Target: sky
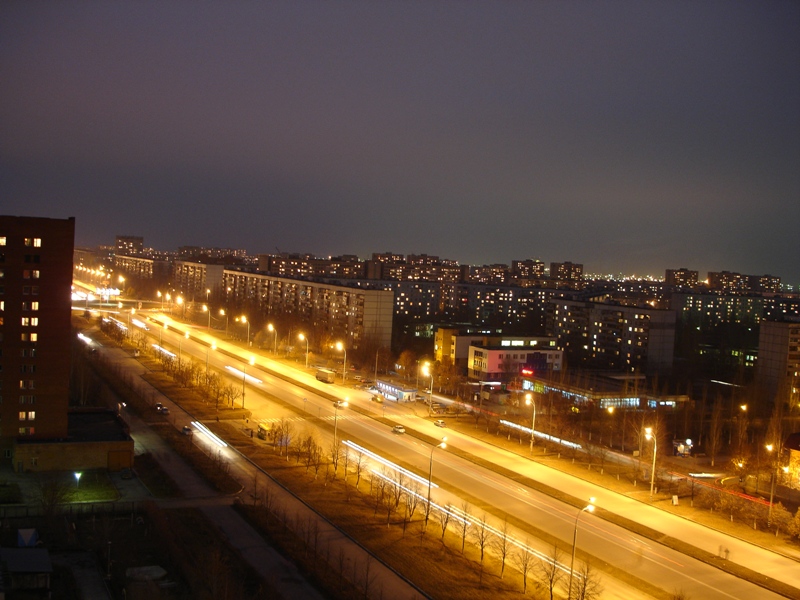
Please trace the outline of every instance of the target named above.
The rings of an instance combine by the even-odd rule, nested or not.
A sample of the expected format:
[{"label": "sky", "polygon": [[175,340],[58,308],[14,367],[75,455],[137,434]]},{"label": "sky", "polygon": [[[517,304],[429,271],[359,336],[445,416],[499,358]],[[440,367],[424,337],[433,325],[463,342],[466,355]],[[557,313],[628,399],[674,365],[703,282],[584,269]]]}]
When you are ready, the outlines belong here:
[{"label": "sky", "polygon": [[508,263],[518,259],[579,262],[590,273],[663,275],[670,268],[776,275],[788,284],[800,285],[800,1],[510,1],[290,1],[282,2],[65,2],[7,1],[0,4],[0,213],[76,219],[76,245],[112,244],[116,235],[142,235],[146,246],[172,251],[183,245],[243,248],[250,254],[284,252],[370,257],[373,252],[435,255],[464,264]]}]

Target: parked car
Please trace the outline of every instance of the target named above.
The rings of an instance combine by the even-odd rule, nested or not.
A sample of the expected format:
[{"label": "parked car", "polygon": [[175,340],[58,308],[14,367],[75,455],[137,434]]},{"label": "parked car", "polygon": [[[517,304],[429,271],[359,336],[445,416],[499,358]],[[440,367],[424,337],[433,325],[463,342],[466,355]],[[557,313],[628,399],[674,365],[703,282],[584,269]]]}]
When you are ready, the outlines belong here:
[{"label": "parked car", "polygon": [[446,424],[444,420],[440,419],[434,421],[434,425],[435,425],[438,427],[446,427]]},{"label": "parked car", "polygon": [[182,434],[187,435],[192,435],[193,431],[190,426],[183,426],[182,430]]},{"label": "parked car", "polygon": [[404,426],[400,425],[395,425],[392,430],[394,434],[404,434],[405,430]]},{"label": "parked car", "polygon": [[160,402],[156,402],[155,406],[155,410],[158,412],[160,412],[164,407],[162,403]]},{"label": "parked car", "polygon": [[169,413],[169,408],[165,406],[164,406],[160,409],[160,413],[163,415],[168,415]]}]

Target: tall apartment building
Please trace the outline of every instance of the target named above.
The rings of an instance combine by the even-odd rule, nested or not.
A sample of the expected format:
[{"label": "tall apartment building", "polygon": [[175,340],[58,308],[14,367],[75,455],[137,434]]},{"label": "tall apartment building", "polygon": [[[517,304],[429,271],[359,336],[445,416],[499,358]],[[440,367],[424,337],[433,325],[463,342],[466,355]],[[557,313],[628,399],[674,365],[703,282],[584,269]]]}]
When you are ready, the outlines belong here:
[{"label": "tall apartment building", "polygon": [[10,459],[17,441],[58,439],[67,437],[70,363],[72,261],[75,223],[74,217],[64,220],[47,218],[0,216],[0,443],[6,459]]},{"label": "tall apartment building", "polygon": [[115,239],[115,248],[116,254],[126,255],[130,256],[141,255],[143,252],[143,237],[139,236],[117,235]]},{"label": "tall apartment building", "polygon": [[694,289],[698,284],[698,271],[694,271],[684,268],[677,269],[667,269],[665,273],[665,284],[669,286]]},{"label": "tall apartment building", "polygon": [[647,373],[668,374],[672,369],[675,338],[675,313],[671,311],[609,304],[558,299],[552,300],[548,306],[547,325],[548,333],[557,337],[559,347],[564,348],[569,358],[585,362],[589,365],[629,372],[637,370]]},{"label": "tall apartment building", "polygon": [[800,398],[800,344],[800,319],[792,321],[761,321],[759,332],[759,343],[757,363],[757,374],[760,382],[772,396],[777,396],[778,400],[790,403],[790,407],[795,406]]},{"label": "tall apartment building", "polygon": [[555,262],[551,262],[549,275],[552,282],[560,287],[568,287],[574,289],[581,289],[583,286],[583,265],[569,262],[559,263]]}]

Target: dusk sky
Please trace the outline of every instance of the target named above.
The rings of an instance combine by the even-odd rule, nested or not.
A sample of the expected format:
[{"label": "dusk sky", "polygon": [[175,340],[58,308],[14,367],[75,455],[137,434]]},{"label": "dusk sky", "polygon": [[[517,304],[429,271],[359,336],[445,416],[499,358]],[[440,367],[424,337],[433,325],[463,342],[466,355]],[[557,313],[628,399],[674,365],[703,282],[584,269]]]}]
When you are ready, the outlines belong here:
[{"label": "dusk sky", "polygon": [[244,248],[251,254],[280,251],[368,257],[374,252],[425,253],[469,264],[509,263],[515,259],[581,262],[587,272],[662,275],[667,267],[777,275],[789,284],[800,285],[800,1],[415,1],[291,2],[3,2],[0,6],[0,214],[76,218],[76,245],[112,244],[116,234],[142,235],[147,246],[171,251],[184,244]]}]

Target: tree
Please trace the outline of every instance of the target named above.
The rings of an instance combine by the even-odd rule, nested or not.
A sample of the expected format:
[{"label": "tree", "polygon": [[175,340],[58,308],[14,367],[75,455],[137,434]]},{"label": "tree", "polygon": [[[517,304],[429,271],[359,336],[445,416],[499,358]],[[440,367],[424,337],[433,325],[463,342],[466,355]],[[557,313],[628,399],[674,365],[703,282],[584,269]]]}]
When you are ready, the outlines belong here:
[{"label": "tree", "polygon": [[462,554],[464,553],[465,543],[471,524],[469,519],[470,513],[470,506],[465,500],[461,506],[461,510],[457,521],[458,523],[458,529],[460,533],[462,542],[461,549]]},{"label": "tree", "polygon": [[[475,526],[474,526],[472,534],[478,546],[480,553],[480,571],[479,580],[482,584],[483,569],[484,565],[485,551],[490,540],[491,532],[488,526],[486,513],[483,513]],[[462,546],[462,553],[463,551],[463,544]]]},{"label": "tree", "polygon": [[542,585],[549,591],[550,600],[554,600],[555,589],[564,577],[564,572],[561,567],[562,554],[557,545],[554,545],[551,554],[539,562],[536,569],[537,577]]},{"label": "tree", "polygon": [[506,561],[511,550],[511,537],[509,533],[509,525],[506,517],[504,520],[497,533],[494,542],[493,547],[500,557],[501,561],[501,565],[500,578],[503,578]]},{"label": "tree", "polygon": [[333,467],[333,479],[335,479],[338,468],[339,461],[342,456],[342,445],[341,441],[337,439],[336,441],[332,443],[329,450],[331,458],[331,463]]},{"label": "tree", "polygon": [[410,350],[403,350],[400,355],[397,362],[398,362],[399,367],[403,373],[403,377],[407,382],[411,377],[413,367],[417,362],[415,353]]},{"label": "tree", "polygon": [[713,405],[707,438],[706,439],[707,452],[711,462],[711,467],[715,466],[715,461],[721,445],[723,421],[723,409],[721,399],[718,397]]},{"label": "tree", "polygon": [[442,510],[438,510],[435,514],[434,512],[434,517],[440,526],[441,528],[441,540],[444,544],[444,539],[447,529],[451,515],[450,511],[446,509]]},{"label": "tree", "polygon": [[524,547],[514,554],[513,559],[523,578],[523,594],[525,594],[527,590],[527,583],[528,575],[533,567],[535,555],[530,551],[528,540],[526,539]]},{"label": "tree", "polygon": [[772,510],[771,525],[775,527],[775,534],[777,538],[780,530],[787,531],[791,525],[793,520],[792,514],[783,506],[781,502],[777,502],[773,506]]},{"label": "tree", "polygon": [[574,578],[573,587],[573,596],[570,600],[595,600],[602,597],[603,589],[596,572],[591,568],[590,563],[584,562],[577,571]]}]

